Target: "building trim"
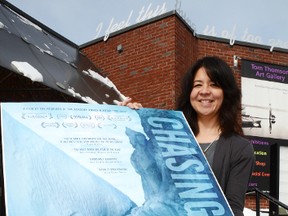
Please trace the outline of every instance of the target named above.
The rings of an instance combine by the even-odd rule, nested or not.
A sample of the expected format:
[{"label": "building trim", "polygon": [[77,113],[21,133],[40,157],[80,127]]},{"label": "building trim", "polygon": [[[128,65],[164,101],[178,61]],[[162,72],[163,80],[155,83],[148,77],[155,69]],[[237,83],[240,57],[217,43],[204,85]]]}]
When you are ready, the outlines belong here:
[{"label": "building trim", "polygon": [[[175,16],[181,20],[184,25],[189,29],[194,36],[198,39],[213,41],[218,42],[230,44],[230,39],[205,35],[196,33],[196,32],[181,16],[176,10],[171,10],[173,11],[170,11],[150,19],[132,25],[117,31],[111,33],[109,37],[110,38],[124,33],[135,29],[161,20],[171,16]],[[234,45],[247,46],[245,47],[257,48],[267,50],[271,52],[275,51],[279,52],[288,53],[288,49],[277,47],[272,47],[268,45],[257,44],[253,43],[236,40],[235,40],[233,44],[229,46],[233,47]],[[83,49],[95,43],[101,42],[103,41],[105,36],[103,36],[96,39],[90,41],[79,46],[79,49]]]}]

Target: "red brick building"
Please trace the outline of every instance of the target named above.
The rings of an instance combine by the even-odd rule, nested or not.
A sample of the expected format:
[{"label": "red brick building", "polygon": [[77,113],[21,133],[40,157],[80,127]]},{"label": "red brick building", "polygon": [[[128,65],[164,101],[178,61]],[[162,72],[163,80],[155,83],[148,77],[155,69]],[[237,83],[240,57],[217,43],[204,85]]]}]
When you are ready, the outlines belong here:
[{"label": "red brick building", "polygon": [[[195,60],[204,56],[215,55],[220,57],[225,60],[233,69],[240,86],[240,79],[241,59],[237,68],[233,68],[233,56],[236,55],[243,59],[283,65],[287,65],[288,56],[287,50],[276,48],[271,52],[269,46],[260,45],[237,41],[231,46],[228,39],[217,38],[208,36],[198,35],[194,36],[193,31],[177,13],[173,12],[169,12],[159,17],[135,25],[116,32],[110,35],[110,38],[105,42],[100,38],[82,45],[80,48],[95,65],[113,81],[118,88],[123,94],[141,102],[145,107],[149,107],[171,109],[175,109],[175,101],[179,93],[179,87],[182,76]],[[117,51],[117,45],[121,45],[123,50]]]},{"label": "red brick building", "polygon": [[[241,59],[264,62],[274,64],[288,66],[288,57],[287,50],[276,48],[271,51],[269,46],[260,45],[237,41],[232,45],[230,45],[230,40],[194,34],[193,29],[191,29],[181,17],[174,11],[135,25],[129,27],[113,33],[108,40],[104,42],[102,38],[83,44],[80,48],[95,65],[106,75],[110,78],[121,92],[126,96],[132,97],[136,101],[140,101],[144,107],[171,109],[175,108],[176,100],[180,92],[180,85],[182,76],[196,59],[206,56],[218,56],[227,61],[233,70],[240,87],[241,85]],[[255,209],[255,197],[247,194],[246,207]],[[268,208],[268,202],[264,198],[261,202],[261,208]],[[234,56],[240,57],[237,68],[233,65]]]}]

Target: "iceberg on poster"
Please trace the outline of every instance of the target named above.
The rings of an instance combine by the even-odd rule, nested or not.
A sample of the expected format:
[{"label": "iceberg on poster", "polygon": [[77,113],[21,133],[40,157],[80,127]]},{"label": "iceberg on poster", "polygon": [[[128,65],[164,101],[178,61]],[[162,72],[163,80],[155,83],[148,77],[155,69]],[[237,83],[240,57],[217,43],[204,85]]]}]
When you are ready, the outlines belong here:
[{"label": "iceberg on poster", "polygon": [[233,215],[229,206],[183,115],[181,112],[146,108],[135,110],[126,107],[107,105],[99,105],[68,103],[1,103],[1,111],[2,139],[6,212],[8,216],[28,215],[33,216],[69,216],[138,216],[213,215]]}]

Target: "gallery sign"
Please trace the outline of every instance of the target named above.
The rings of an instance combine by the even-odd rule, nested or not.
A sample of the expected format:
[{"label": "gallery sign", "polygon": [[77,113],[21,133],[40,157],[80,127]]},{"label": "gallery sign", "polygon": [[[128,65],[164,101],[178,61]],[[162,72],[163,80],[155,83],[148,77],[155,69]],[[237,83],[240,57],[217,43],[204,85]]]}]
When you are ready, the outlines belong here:
[{"label": "gallery sign", "polygon": [[[244,60],[241,65],[242,77],[250,78],[272,82],[276,82],[278,83],[287,84],[288,82],[288,67],[279,65],[275,65],[261,62],[250,61]],[[287,92],[286,88],[282,88],[281,92],[282,91]],[[274,84],[277,85],[276,83]]]},{"label": "gallery sign", "polygon": [[[287,102],[288,100],[288,67],[260,62],[251,61],[242,59],[241,66],[242,105],[242,126],[244,133],[253,145],[254,146],[256,161],[254,170],[249,187],[256,187],[265,191],[270,191],[270,173],[273,160],[275,156],[271,154],[271,147],[278,144],[287,143],[287,137],[288,139],[286,128],[288,116]],[[272,167],[276,169],[278,167]]]}]

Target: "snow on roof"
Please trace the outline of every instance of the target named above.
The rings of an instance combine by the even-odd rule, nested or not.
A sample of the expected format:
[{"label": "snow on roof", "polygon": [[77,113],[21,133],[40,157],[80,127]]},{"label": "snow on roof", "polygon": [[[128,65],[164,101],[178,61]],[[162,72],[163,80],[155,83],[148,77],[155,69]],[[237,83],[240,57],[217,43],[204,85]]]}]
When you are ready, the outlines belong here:
[{"label": "snow on roof", "polygon": [[[121,93],[114,84],[108,77],[104,77],[98,73],[90,69],[87,71],[83,70],[83,73],[100,82],[108,86],[116,91],[119,95],[121,100],[122,100],[126,97],[125,96],[121,94]],[[110,95],[106,93],[105,95],[108,99],[110,96]]]},{"label": "snow on roof", "polygon": [[116,87],[111,80],[101,74],[97,67],[85,56],[79,50],[78,46],[34,19],[6,1],[4,2],[0,2],[0,66],[14,72],[19,73],[35,82],[40,82],[49,87],[56,90],[72,96],[87,103],[114,104],[118,101],[122,101],[125,98]]},{"label": "snow on roof", "polygon": [[5,27],[5,26],[1,21],[0,23],[0,27],[1,29]]},{"label": "snow on roof", "polygon": [[12,65],[13,68],[15,68],[15,70],[22,74],[26,77],[30,78],[32,81],[43,82],[43,77],[41,73],[36,69],[28,63],[26,62],[22,62],[12,61],[11,65]]}]

